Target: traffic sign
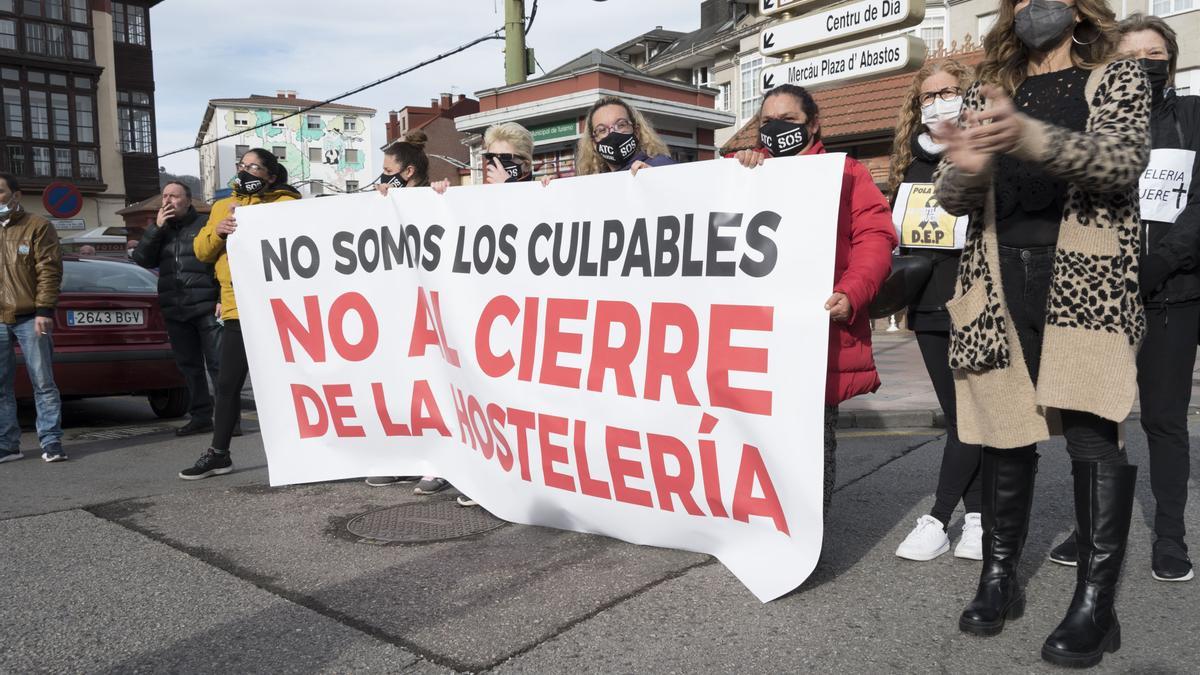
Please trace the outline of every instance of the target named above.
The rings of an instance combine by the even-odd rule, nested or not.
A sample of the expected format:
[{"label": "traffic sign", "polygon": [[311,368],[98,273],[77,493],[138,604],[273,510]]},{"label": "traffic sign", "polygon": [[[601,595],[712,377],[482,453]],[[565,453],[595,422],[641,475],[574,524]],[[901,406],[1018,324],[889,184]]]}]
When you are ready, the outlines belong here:
[{"label": "traffic sign", "polygon": [[79,213],[83,205],[82,195],[77,187],[71,183],[63,181],[53,181],[43,190],[43,206],[50,215],[56,218],[70,218]]},{"label": "traffic sign", "polygon": [[763,68],[761,72],[763,92],[781,84],[791,84],[813,89],[835,84],[846,84],[867,79],[913,71],[920,68],[927,56],[924,41],[910,35],[904,35],[813,56],[798,58],[772,66]]},{"label": "traffic sign", "polygon": [[816,8],[831,4],[840,0],[759,0],[760,6],[760,13],[764,15],[770,15],[785,12],[806,12]]},{"label": "traffic sign", "polygon": [[760,33],[760,53],[768,56],[819,48],[838,42],[875,35],[892,30],[902,29],[919,24],[925,16],[925,0],[864,0],[810,14],[801,18],[765,28]]}]

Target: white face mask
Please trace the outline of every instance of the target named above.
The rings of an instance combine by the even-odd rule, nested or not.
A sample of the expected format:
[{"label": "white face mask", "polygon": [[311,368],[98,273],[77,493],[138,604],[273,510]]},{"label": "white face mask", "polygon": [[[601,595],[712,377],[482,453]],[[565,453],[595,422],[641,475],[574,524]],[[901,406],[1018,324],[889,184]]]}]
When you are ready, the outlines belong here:
[{"label": "white face mask", "polygon": [[949,100],[944,100],[938,97],[934,102],[921,107],[922,123],[927,126],[931,126],[939,122],[953,120],[957,118],[961,112],[963,103],[962,97],[956,97]]}]

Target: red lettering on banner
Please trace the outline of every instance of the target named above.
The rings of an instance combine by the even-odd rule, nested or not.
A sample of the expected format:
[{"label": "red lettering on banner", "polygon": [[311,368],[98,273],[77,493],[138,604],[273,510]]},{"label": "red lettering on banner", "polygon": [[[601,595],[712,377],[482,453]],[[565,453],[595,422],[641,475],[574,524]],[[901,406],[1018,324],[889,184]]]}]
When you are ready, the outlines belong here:
[{"label": "red lettering on banner", "polygon": [[[373,353],[378,343],[379,335],[379,327],[377,318],[367,299],[359,293],[351,292],[339,296],[331,305],[329,317],[329,329],[330,339],[339,356],[348,361],[355,362],[363,361]],[[344,333],[344,325],[346,314],[353,310],[359,317],[362,325],[362,335],[358,344],[350,344]]]},{"label": "red lettering on banner", "polygon": [[514,463],[514,456],[503,431],[506,420],[506,415],[503,408],[493,403],[487,406],[488,419],[495,442],[495,454],[504,472],[510,472]]},{"label": "red lettering on banner", "polygon": [[605,435],[606,453],[615,497],[617,501],[647,507],[653,507],[651,494],[645,490],[629,487],[626,482],[627,478],[643,479],[643,468],[641,462],[622,458],[620,452],[621,448],[641,449],[640,434],[632,430],[608,426]]},{"label": "red lettering on banner", "polygon": [[[744,444],[733,500],[733,518],[747,524],[751,515],[771,518],[778,530],[786,535],[790,534],[777,494],[758,449],[750,444]],[[763,494],[761,498],[752,496],[756,481],[761,486]]]},{"label": "red lettering on banner", "polygon": [[477,326],[475,338],[476,359],[483,373],[494,378],[498,378],[511,371],[515,364],[511,351],[506,351],[501,355],[494,354],[490,347],[492,326],[497,318],[502,317],[506,318],[510,324],[515,324],[521,309],[514,300],[507,296],[496,296],[484,308]]},{"label": "red lettering on banner", "polygon": [[[323,403],[319,394],[310,387],[299,384],[291,384],[291,390],[298,427],[299,435],[301,439],[313,438],[323,436],[328,430],[329,420]],[[314,421],[309,418],[305,401],[311,402],[315,406],[318,418]]]},{"label": "red lettering on banner", "polygon": [[557,464],[564,464],[568,462],[567,448],[553,443],[550,438],[551,434],[565,437],[568,433],[568,420],[561,417],[538,413],[537,418],[537,423],[544,481],[547,486],[570,492],[575,492],[575,484],[571,476],[557,471],[553,465]]},{"label": "red lettering on banner", "polygon": [[[671,377],[676,402],[685,405],[700,405],[691,385],[688,374],[695,360],[698,349],[698,324],[695,316],[686,305],[674,303],[654,303],[651,310],[649,348],[646,364],[645,398],[649,400],[661,400],[662,378]],[[678,352],[666,352],[667,326],[677,327],[682,334],[682,344]]]},{"label": "red lettering on banner", "polygon": [[538,298],[526,298],[524,313],[524,319],[522,329],[522,339],[520,367],[518,376],[521,381],[531,382],[536,355],[536,341],[539,316]]},{"label": "red lettering on banner", "polygon": [[386,402],[382,383],[372,383],[372,392],[377,414],[386,436],[411,436],[412,434],[409,428],[406,424],[394,422],[387,410]]},{"label": "red lettering on banner", "polygon": [[[479,449],[484,458],[490,460],[494,453],[494,442],[489,424],[482,407],[477,399],[473,396],[468,396],[468,418],[474,435],[479,443]],[[478,418],[479,424],[475,423]]]},{"label": "red lettering on banner", "polygon": [[[592,347],[592,356],[588,373],[587,389],[598,392],[603,390],[605,371],[612,370],[616,380],[618,395],[636,397],[632,371],[632,364],[638,353],[641,335],[640,320],[636,307],[626,302],[598,301],[597,305]],[[616,347],[610,346],[609,341],[614,323],[624,327],[624,336],[622,344]]]},{"label": "red lettering on banner", "polygon": [[417,301],[408,357],[424,356],[429,345],[436,345],[441,349],[444,359],[450,364],[457,367],[460,365],[457,351],[450,347],[444,333],[441,320],[439,294],[435,291],[430,294],[433,309],[430,311],[430,301],[426,300],[425,290],[418,286],[417,293]]},{"label": "red lettering on banner", "polygon": [[732,387],[729,383],[729,371],[768,373],[768,350],[761,348],[740,347],[732,345],[730,339],[733,330],[770,332],[773,327],[773,308],[732,305],[713,305],[710,314],[708,350],[708,377],[709,401],[711,405],[749,413],[770,416],[772,407],[772,394],[768,391]]},{"label": "red lettering on banner", "polygon": [[580,491],[584,494],[594,497],[606,499],[611,499],[609,485],[605,482],[591,477],[586,452],[586,422],[577,419],[574,424],[575,431],[574,438],[574,447],[576,462],[578,469]]},{"label": "red lettering on banner", "polygon": [[469,441],[472,448],[477,450],[479,446],[474,430],[470,423],[467,404],[463,392],[452,386],[451,387],[455,408],[460,430],[460,442],[467,443]]},{"label": "red lettering on banner", "polygon": [[351,386],[347,384],[337,384],[335,385],[324,385],[323,390],[333,426],[338,437],[346,438],[365,437],[365,431],[363,427],[349,424],[357,416],[353,405],[344,405],[340,403],[339,399],[352,396]]},{"label": "red lettering on banner", "polygon": [[270,302],[285,361],[289,363],[295,363],[292,338],[296,340],[314,362],[320,363],[325,361],[325,345],[318,296],[303,297],[307,324],[302,324],[281,299],[272,298]]},{"label": "red lettering on banner", "polygon": [[711,440],[700,440],[699,445],[700,450],[701,470],[703,480],[705,499],[713,516],[724,518],[729,517],[721,500],[721,492],[715,442]]},{"label": "red lettering on banner", "polygon": [[429,384],[426,380],[413,381],[410,408],[411,431],[408,425],[394,421],[387,409],[386,397],[382,383],[372,383],[372,392],[377,414],[386,436],[420,437],[428,430],[437,431],[443,438],[451,435],[444,423],[440,411]]},{"label": "red lettering on banner", "polygon": [[[647,434],[651,471],[657,494],[660,509],[673,512],[674,506],[671,494],[677,495],[687,513],[693,515],[704,515],[691,495],[695,482],[695,475],[691,454],[686,445],[674,437],[655,434]],[[679,466],[679,474],[669,475],[664,457],[668,454],[675,458]]]},{"label": "red lettering on banner", "polygon": [[529,460],[529,432],[536,428],[536,416],[531,412],[509,407],[507,413],[507,421],[515,427],[517,434],[517,457],[520,469],[520,477],[527,482],[531,482],[531,474]]},{"label": "red lettering on banner", "polygon": [[546,321],[539,383],[578,389],[581,375],[580,369],[558,365],[557,358],[560,353],[571,354],[582,354],[582,334],[561,331],[561,321],[565,319],[581,320],[587,317],[588,304],[586,300],[550,298],[546,304]]}]

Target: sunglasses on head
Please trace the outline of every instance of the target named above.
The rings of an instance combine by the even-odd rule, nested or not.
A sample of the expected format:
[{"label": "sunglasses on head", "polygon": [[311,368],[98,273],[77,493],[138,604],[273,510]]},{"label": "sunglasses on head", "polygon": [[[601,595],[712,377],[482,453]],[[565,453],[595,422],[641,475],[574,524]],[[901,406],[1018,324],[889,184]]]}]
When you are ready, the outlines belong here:
[{"label": "sunglasses on head", "polygon": [[523,155],[512,153],[494,153],[486,152],[482,154],[482,156],[485,162],[490,163],[494,160],[524,162],[529,160]]}]

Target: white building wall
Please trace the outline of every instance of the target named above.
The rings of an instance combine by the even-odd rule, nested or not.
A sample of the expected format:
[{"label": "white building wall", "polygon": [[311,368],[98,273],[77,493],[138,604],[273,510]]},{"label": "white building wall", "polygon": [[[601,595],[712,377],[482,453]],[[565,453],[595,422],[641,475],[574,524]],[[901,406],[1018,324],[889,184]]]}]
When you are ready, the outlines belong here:
[{"label": "white building wall", "polygon": [[[243,146],[247,149],[261,147],[276,153],[289,174],[289,182],[298,187],[303,195],[334,194],[367,186],[379,175],[372,155],[375,148],[372,131],[372,114],[323,110],[318,109],[222,140],[201,149],[201,172],[206,198],[211,200],[216,192],[228,187],[237,174],[235,165],[240,159],[238,149]],[[287,114],[295,110],[261,108],[217,106],[205,137],[224,136]]]}]

